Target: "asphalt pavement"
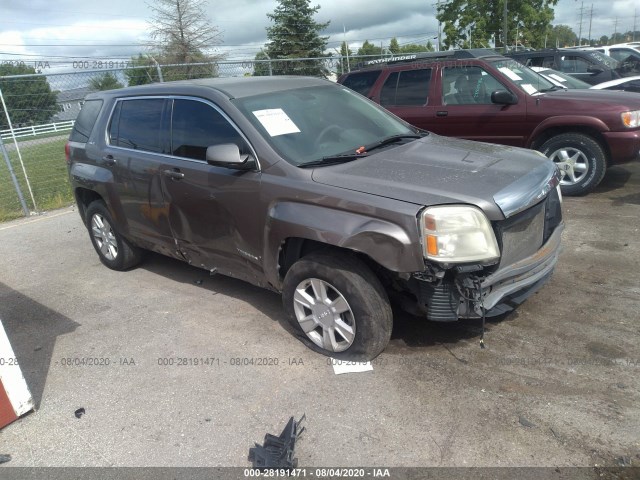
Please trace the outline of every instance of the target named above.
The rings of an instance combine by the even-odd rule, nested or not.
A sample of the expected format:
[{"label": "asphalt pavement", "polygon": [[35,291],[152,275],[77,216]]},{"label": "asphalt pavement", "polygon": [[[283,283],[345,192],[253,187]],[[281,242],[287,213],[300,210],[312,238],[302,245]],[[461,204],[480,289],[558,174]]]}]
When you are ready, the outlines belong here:
[{"label": "asphalt pavement", "polygon": [[[70,208],[0,225],[0,315],[36,402],[38,410],[0,431],[0,454],[11,454],[9,466],[249,466],[247,451],[267,433],[279,433],[289,418],[306,415],[306,432],[295,447],[300,466],[626,466],[640,463],[640,163],[611,169],[598,191],[586,197],[565,199],[564,251],[551,282],[508,317],[487,323],[486,349],[479,348],[480,324],[474,320],[443,325],[397,314],[392,342],[368,372],[336,375],[329,359],[308,350],[286,328],[279,295],[157,255],[150,255],[140,267],[124,273],[107,270],[98,260],[76,210]],[[85,413],[78,418],[74,413],[81,407]]]}]

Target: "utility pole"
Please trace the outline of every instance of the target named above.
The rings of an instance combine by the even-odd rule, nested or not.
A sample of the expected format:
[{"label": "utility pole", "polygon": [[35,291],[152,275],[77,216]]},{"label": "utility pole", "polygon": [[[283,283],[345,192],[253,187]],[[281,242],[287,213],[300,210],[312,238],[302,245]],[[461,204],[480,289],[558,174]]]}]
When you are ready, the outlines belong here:
[{"label": "utility pole", "polygon": [[343,37],[346,49],[347,70],[349,73],[350,71],[349,51],[349,47],[348,44],[346,40],[346,28],[344,24],[343,25]]},{"label": "utility pole", "polygon": [[578,46],[581,46],[582,32],[582,28],[584,9],[584,3],[583,1],[581,2],[580,15],[579,31],[578,38]]},{"label": "utility pole", "polygon": [[615,39],[617,35],[617,29],[618,21],[618,17],[615,17],[614,24],[614,33],[612,39],[612,40],[615,44]]},{"label": "utility pole", "polygon": [[592,17],[593,19],[593,4],[591,4],[590,16],[589,27],[589,36],[588,34],[589,45],[591,45],[592,44],[591,39]]},{"label": "utility pole", "polygon": [[503,28],[503,44],[505,48],[505,52],[507,52],[508,47],[507,46],[508,20],[507,16],[508,14],[508,9],[507,0],[504,0],[503,23],[504,21]]},{"label": "utility pole", "polygon": [[438,17],[438,16],[440,12],[440,0],[437,0],[436,7],[436,17],[438,21],[438,35],[437,39],[438,43],[437,52],[441,51],[441,23]]},{"label": "utility pole", "polygon": [[635,41],[636,24],[637,14],[637,9],[634,9],[634,18],[632,34],[632,41],[636,42]]}]

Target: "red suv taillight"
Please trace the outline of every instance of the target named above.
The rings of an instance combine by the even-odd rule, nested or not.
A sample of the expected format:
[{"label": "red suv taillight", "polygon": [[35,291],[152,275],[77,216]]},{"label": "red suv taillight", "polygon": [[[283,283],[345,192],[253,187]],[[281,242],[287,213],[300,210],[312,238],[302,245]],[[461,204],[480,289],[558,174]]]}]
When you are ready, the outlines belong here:
[{"label": "red suv taillight", "polygon": [[65,153],[66,163],[69,164],[70,164],[70,146],[68,141],[65,145]]}]

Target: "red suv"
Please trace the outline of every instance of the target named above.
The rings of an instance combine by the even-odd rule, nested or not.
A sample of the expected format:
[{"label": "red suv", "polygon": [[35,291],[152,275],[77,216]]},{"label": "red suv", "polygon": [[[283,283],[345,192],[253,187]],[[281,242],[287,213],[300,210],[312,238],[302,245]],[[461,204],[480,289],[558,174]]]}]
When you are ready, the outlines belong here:
[{"label": "red suv", "polygon": [[587,193],[601,182],[608,166],[640,159],[640,95],[624,92],[584,90],[566,90],[556,86],[528,68],[491,50],[481,49],[416,54],[389,61],[374,60],[361,69],[341,76],[338,82],[377,102],[403,119],[420,128],[444,135],[538,150],[555,162],[563,174],[561,185],[564,195],[579,195]]}]

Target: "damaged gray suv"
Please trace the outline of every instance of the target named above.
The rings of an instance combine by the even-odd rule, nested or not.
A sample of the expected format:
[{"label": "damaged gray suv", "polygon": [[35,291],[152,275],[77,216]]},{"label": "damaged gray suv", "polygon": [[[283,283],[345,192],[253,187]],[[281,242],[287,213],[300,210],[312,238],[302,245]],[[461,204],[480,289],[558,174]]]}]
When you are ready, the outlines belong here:
[{"label": "damaged gray suv", "polygon": [[144,86],[89,94],[66,147],[69,173],[79,212],[102,264],[116,270],[129,269],[141,261],[143,250],[150,250],[281,293],[286,314],[299,337],[312,349],[339,359],[370,360],[382,352],[390,339],[393,320],[391,301],[432,321],[447,321],[496,315],[513,309],[549,279],[558,258],[563,223],[558,171],[553,163],[535,151],[447,138],[417,129],[349,89],[323,80],[298,77],[257,77],[189,81]]}]

